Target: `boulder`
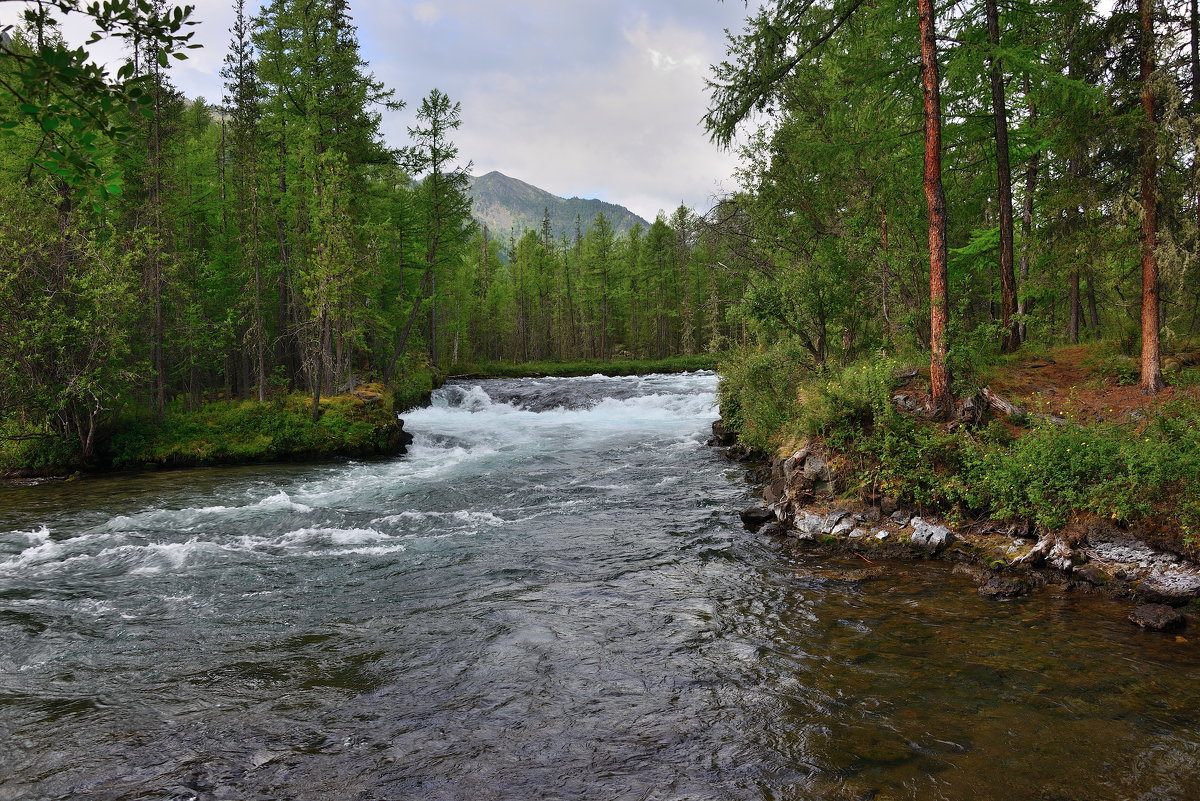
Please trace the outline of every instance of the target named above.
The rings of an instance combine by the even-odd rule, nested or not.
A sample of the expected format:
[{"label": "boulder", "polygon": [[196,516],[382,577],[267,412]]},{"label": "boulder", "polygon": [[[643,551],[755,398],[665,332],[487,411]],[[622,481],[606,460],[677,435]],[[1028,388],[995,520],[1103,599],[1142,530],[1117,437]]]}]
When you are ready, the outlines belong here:
[{"label": "boulder", "polygon": [[733,445],[737,439],[737,433],[726,427],[722,419],[718,419],[712,423],[712,437],[709,441],[709,444],[725,447]]},{"label": "boulder", "polygon": [[407,451],[407,446],[411,445],[414,440],[414,436],[410,433],[404,430],[404,423],[403,419],[397,419],[397,426],[399,430],[398,438],[399,446],[399,452],[404,453]]},{"label": "boulder", "polygon": [[1151,575],[1139,584],[1136,589],[1139,598],[1150,604],[1165,604],[1173,606],[1181,606],[1200,596],[1200,575],[1185,571],[1170,570]]},{"label": "boulder", "polygon": [[910,544],[926,550],[932,554],[944,549],[956,541],[956,536],[947,527],[926,521],[919,517],[912,519],[911,524],[914,530],[910,538]]},{"label": "boulder", "polygon": [[825,517],[807,512],[802,512],[797,514],[794,521],[795,535],[798,538],[804,540],[815,540],[819,538],[823,532]]},{"label": "boulder", "polygon": [[1026,581],[1007,579],[1001,576],[993,575],[986,580],[978,589],[980,595],[998,600],[1010,600],[1029,594],[1030,588]]},{"label": "boulder", "polygon": [[741,520],[745,528],[752,531],[756,531],[768,522],[775,520],[775,512],[766,506],[759,505],[745,508],[740,513]]},{"label": "boulder", "polygon": [[776,520],[768,523],[761,528],[758,533],[768,536],[785,536],[791,534],[791,528],[784,522]]},{"label": "boulder", "polygon": [[1095,586],[1102,586],[1110,580],[1108,575],[1101,570],[1093,566],[1084,566],[1073,571],[1075,576],[1082,579]]},{"label": "boulder", "polygon": [[846,516],[837,522],[829,531],[830,535],[837,537],[845,536],[855,529],[856,522],[853,516]]},{"label": "boulder", "polygon": [[1156,631],[1167,631],[1182,627],[1187,623],[1184,615],[1172,607],[1164,604],[1152,604],[1140,605],[1130,612],[1128,619],[1133,623],[1144,629]]},{"label": "boulder", "polygon": [[835,511],[828,514],[824,519],[822,529],[822,533],[829,534],[833,532],[834,528],[847,518],[850,517],[850,513],[843,511]]}]

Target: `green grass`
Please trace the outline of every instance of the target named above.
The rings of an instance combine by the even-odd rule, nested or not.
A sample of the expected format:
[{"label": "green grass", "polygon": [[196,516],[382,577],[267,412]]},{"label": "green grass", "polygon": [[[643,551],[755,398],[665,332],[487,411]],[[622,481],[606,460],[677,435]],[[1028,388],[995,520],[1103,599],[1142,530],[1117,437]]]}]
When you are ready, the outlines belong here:
[{"label": "green grass", "polygon": [[612,376],[634,375],[652,373],[669,373],[716,369],[720,356],[711,354],[671,357],[660,359],[634,359],[580,360],[568,362],[527,362],[523,363],[495,362],[455,365],[450,371],[450,376],[495,377],[543,377],[548,376],[569,377],[602,374]]}]

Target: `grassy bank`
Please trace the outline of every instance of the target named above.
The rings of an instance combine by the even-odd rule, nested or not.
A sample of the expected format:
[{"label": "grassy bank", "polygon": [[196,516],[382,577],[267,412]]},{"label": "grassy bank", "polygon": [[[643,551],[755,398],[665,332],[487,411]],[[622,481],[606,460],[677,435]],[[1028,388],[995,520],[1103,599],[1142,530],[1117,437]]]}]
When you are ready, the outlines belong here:
[{"label": "grassy bank", "polygon": [[395,414],[425,403],[438,378],[429,370],[408,373],[390,389],[378,384],[363,385],[350,394],[321,398],[319,419],[313,420],[310,395],[285,394],[262,403],[248,400],[216,401],[188,409],[182,402],[171,403],[161,417],[142,411],[128,411],[118,416],[104,433],[94,458],[86,463],[79,459],[77,444],[45,432],[8,430],[0,432],[0,475],[62,475],[82,470],[137,469],[392,455],[402,450],[402,431]]},{"label": "grassy bank", "polygon": [[523,363],[495,362],[456,365],[450,371],[451,376],[488,377],[572,377],[599,374],[618,376],[654,373],[669,373],[716,369],[720,359],[719,355],[705,354],[703,355],[681,356],[658,359],[633,359],[583,360],[568,362],[527,362]]},{"label": "grassy bank", "polygon": [[784,455],[803,444],[820,443],[830,455],[839,475],[838,489],[851,498],[892,497],[902,504],[943,515],[959,523],[982,518],[1032,522],[1043,531],[1057,530],[1088,514],[1136,525],[1175,549],[1200,557],[1200,395],[1186,375],[1155,400],[1142,397],[1110,370],[1111,359],[1099,348],[1071,348],[1039,354],[1024,353],[994,363],[964,381],[957,393],[966,397],[982,386],[997,387],[1029,413],[1003,418],[988,414],[978,423],[939,423],[902,410],[893,398],[900,393],[919,398],[927,388],[922,377],[906,381],[908,363],[880,358],[818,373],[806,371],[784,349],[747,354],[723,363],[720,394],[723,416],[748,445]]}]

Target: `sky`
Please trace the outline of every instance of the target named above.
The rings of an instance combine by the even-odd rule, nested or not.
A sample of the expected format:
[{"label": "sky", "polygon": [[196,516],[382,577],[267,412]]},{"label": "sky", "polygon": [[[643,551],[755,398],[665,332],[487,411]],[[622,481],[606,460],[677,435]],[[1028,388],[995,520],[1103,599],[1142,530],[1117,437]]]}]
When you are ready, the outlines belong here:
[{"label": "sky", "polygon": [[[409,105],[404,111],[384,113],[383,132],[389,146],[404,145],[419,100],[435,87],[462,104],[462,125],[454,140],[476,176],[496,170],[562,196],[594,197],[626,206],[647,220],[682,203],[702,213],[721,195],[735,190],[736,155],[711,145],[700,123],[708,102],[704,82],[710,66],[725,55],[725,29],[738,30],[748,10],[740,0],[350,0],[363,55],[373,73]],[[231,0],[195,0],[196,40],[204,46],[173,67],[173,81],[186,95],[219,102],[223,92],[219,74],[233,17]],[[87,21],[75,14],[65,30],[70,42],[83,44]],[[0,23],[14,22],[22,3],[0,3]],[[97,58],[112,58],[115,47],[106,52],[97,44]]]}]

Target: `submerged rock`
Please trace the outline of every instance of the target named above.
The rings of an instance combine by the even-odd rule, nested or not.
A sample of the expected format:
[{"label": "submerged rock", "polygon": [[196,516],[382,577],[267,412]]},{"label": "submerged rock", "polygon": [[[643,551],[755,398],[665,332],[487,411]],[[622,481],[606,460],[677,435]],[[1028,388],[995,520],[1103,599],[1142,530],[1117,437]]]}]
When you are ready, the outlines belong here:
[{"label": "submerged rock", "polygon": [[765,524],[776,519],[774,511],[767,506],[759,505],[745,508],[740,513],[741,520],[745,528],[752,531],[756,531]]},{"label": "submerged rock", "polygon": [[1170,606],[1163,604],[1143,604],[1131,611],[1127,618],[1133,623],[1144,629],[1156,631],[1167,631],[1182,627],[1186,624],[1186,620],[1182,613]]},{"label": "submerged rock", "polygon": [[1026,581],[1009,579],[999,576],[991,576],[977,589],[980,595],[998,600],[1011,600],[1025,595],[1030,592],[1030,586]]}]

